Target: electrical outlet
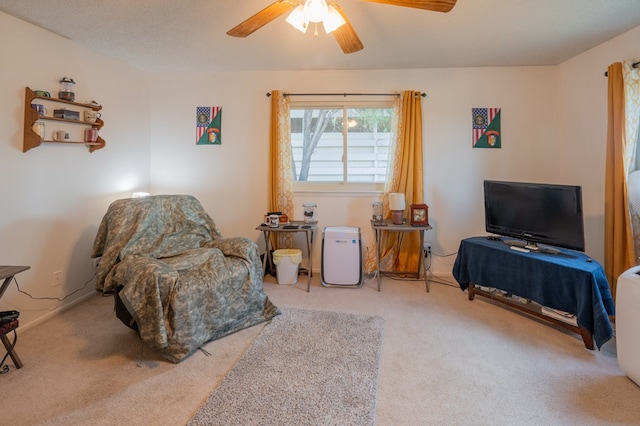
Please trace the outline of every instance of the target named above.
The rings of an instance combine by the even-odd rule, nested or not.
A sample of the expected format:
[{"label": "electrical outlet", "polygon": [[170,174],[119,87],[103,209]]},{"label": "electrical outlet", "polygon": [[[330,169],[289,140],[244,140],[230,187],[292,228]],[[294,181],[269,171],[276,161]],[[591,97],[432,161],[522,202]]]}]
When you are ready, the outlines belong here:
[{"label": "electrical outlet", "polygon": [[56,271],[53,273],[53,277],[52,286],[55,287],[61,285],[62,281],[62,271]]}]

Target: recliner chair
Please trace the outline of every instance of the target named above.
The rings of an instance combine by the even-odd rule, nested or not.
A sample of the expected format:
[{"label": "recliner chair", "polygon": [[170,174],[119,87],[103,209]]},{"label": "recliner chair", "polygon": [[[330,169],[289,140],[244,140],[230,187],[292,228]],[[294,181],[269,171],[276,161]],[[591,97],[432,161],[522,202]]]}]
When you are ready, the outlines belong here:
[{"label": "recliner chair", "polygon": [[[118,318],[137,331],[144,342],[169,360],[177,363],[207,342],[268,320],[280,312],[264,294],[262,266],[256,243],[245,237],[223,238],[213,221],[196,198],[189,195],[159,195],[117,200],[109,206],[96,235],[92,257],[101,257],[96,276],[96,289],[106,294],[116,294]],[[131,315],[123,315],[123,308]]]}]

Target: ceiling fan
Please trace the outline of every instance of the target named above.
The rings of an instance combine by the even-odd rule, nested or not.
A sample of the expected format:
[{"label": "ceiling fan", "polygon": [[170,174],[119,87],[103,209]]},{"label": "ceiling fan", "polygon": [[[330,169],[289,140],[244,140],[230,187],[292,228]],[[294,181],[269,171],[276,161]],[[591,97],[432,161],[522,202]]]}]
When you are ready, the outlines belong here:
[{"label": "ceiling fan", "polygon": [[[283,14],[292,11],[286,21],[301,31],[305,32],[309,23],[315,23],[317,36],[317,23],[322,22],[327,33],[331,32],[345,54],[356,52],[363,49],[363,45],[342,8],[336,3],[331,2],[327,3],[326,0],[278,0],[268,6],[228,31],[228,35],[238,37],[246,37]],[[360,0],[364,1],[441,12],[449,12],[455,5],[458,0]]]}]

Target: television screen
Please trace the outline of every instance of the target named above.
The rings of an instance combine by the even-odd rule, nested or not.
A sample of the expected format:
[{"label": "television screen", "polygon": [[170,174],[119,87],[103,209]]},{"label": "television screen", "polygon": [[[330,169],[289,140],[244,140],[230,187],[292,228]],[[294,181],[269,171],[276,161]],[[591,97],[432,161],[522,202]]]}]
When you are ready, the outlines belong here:
[{"label": "television screen", "polygon": [[582,205],[581,186],[495,181],[486,180],[484,184],[485,212],[486,232],[517,238],[533,244],[538,243],[584,251],[584,231]]}]

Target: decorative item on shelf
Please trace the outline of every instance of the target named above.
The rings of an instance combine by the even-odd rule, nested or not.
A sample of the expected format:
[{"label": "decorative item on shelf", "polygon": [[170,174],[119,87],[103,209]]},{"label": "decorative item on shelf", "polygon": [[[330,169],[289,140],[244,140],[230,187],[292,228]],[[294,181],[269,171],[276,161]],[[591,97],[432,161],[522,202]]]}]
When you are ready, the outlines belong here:
[{"label": "decorative item on shelf", "polygon": [[51,96],[50,92],[42,90],[35,90],[34,92],[36,96],[46,98],[50,98]]},{"label": "decorative item on shelf", "polygon": [[53,131],[52,138],[54,141],[63,142],[68,142],[70,139],[70,133],[63,130],[59,130],[54,132]]},{"label": "decorative item on shelf", "polygon": [[304,218],[304,222],[306,223],[317,222],[316,215],[317,204],[313,202],[306,202],[302,205],[304,210],[303,212]]},{"label": "decorative item on shelf", "polygon": [[411,219],[410,221],[412,226],[429,226],[428,215],[428,206],[425,204],[411,204]]},{"label": "decorative item on shelf", "polygon": [[101,113],[97,111],[91,110],[85,110],[84,113],[84,121],[90,123],[94,123],[98,120],[97,119],[101,117]]},{"label": "decorative item on shelf", "polygon": [[383,217],[383,202],[381,201],[373,201],[372,204],[372,219],[376,225],[380,225],[382,223]]},{"label": "decorative item on shelf", "polygon": [[89,143],[94,143],[97,141],[98,135],[98,130],[94,128],[88,128],[84,130],[84,142]]},{"label": "decorative item on shelf", "polygon": [[75,111],[64,108],[61,109],[54,109],[54,111],[53,116],[57,118],[72,120],[76,120],[79,121],[80,117],[79,111]]},{"label": "decorative item on shelf", "polygon": [[389,208],[392,212],[392,223],[398,225],[403,224],[404,220],[404,209],[406,208],[405,197],[404,193],[389,193]]},{"label": "decorative item on shelf", "polygon": [[45,123],[38,121],[37,121],[33,124],[32,129],[41,139],[45,139]]},{"label": "decorative item on shelf", "polygon": [[74,87],[75,83],[73,79],[67,77],[63,77],[60,81],[60,90],[58,94],[59,99],[73,102],[75,99]]},{"label": "decorative item on shelf", "polygon": [[47,108],[42,104],[31,104],[31,106],[34,110],[38,111],[38,115],[41,117],[45,116],[48,112]]}]

